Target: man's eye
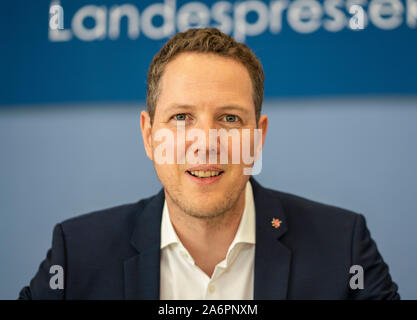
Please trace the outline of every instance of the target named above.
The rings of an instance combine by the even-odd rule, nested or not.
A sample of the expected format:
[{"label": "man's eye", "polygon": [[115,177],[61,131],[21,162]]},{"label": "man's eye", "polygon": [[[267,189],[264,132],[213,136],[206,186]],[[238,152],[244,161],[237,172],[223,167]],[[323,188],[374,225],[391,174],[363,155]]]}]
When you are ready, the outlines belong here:
[{"label": "man's eye", "polygon": [[238,121],[238,117],[234,115],[226,115],[224,118],[226,122],[234,122]]},{"label": "man's eye", "polygon": [[175,120],[180,121],[185,121],[187,116],[186,114],[177,114],[173,117],[175,117]]}]

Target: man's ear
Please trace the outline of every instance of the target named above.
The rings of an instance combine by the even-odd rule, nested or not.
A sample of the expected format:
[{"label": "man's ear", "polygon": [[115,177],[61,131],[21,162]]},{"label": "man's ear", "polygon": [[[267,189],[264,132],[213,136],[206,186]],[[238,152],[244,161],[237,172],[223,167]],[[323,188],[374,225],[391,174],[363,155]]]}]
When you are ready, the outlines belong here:
[{"label": "man's ear", "polygon": [[149,113],[145,110],[142,110],[140,116],[140,124],[142,135],[143,140],[146,154],[150,160],[153,160],[152,151],[152,137],[151,133],[152,133],[151,121]]},{"label": "man's ear", "polygon": [[266,135],[268,128],[268,117],[264,114],[262,115],[261,115],[258,121],[258,129],[261,129],[262,131],[262,147],[264,146]]}]

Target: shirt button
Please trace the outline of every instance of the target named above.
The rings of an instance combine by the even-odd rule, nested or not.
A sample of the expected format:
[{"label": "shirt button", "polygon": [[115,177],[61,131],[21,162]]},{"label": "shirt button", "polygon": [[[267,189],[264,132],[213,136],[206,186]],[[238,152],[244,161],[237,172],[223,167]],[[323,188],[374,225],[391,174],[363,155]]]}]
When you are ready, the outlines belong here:
[{"label": "shirt button", "polygon": [[215,292],[216,288],[213,284],[210,284],[208,288],[209,293],[213,294]]},{"label": "shirt button", "polygon": [[188,256],[186,252],[185,251],[181,251],[181,255],[185,258],[189,257]]}]

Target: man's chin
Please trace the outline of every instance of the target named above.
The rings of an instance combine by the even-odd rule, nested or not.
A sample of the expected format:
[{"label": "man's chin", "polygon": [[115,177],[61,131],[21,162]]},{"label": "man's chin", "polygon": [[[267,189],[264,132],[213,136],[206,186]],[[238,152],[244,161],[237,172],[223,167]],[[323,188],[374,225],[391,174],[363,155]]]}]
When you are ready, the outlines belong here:
[{"label": "man's chin", "polygon": [[225,215],[230,208],[230,203],[224,199],[217,201],[213,201],[214,197],[207,196],[207,193],[205,196],[199,197],[193,194],[189,196],[188,201],[185,198],[181,201],[177,202],[184,213],[189,216],[197,219],[208,220],[213,220],[217,218],[220,218]]},{"label": "man's chin", "polygon": [[201,210],[196,211],[192,210],[194,211],[187,212],[185,213],[191,217],[202,220],[212,220],[220,218],[224,216],[226,211],[224,210],[223,210],[219,212],[215,212],[211,211],[209,212],[199,211]]}]

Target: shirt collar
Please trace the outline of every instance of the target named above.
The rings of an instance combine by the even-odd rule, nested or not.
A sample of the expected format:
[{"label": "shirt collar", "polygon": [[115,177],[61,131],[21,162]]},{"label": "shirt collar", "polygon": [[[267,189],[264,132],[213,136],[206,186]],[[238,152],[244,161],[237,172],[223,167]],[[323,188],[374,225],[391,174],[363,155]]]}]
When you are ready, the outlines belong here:
[{"label": "shirt collar", "polygon": [[[248,181],[246,186],[245,193],[245,207],[241,219],[239,226],[234,239],[232,243],[229,248],[229,252],[237,243],[244,243],[255,244],[255,210],[253,194],[252,187],[250,181]],[[180,244],[180,241],[174,229],[170,220],[168,208],[167,204],[165,199],[163,209],[161,225],[161,241],[160,248],[162,249],[170,245],[175,243]]]},{"label": "shirt collar", "polygon": [[161,249],[162,249],[172,244],[180,242],[174,229],[170,220],[167,204],[165,199],[163,209],[161,225]]}]

